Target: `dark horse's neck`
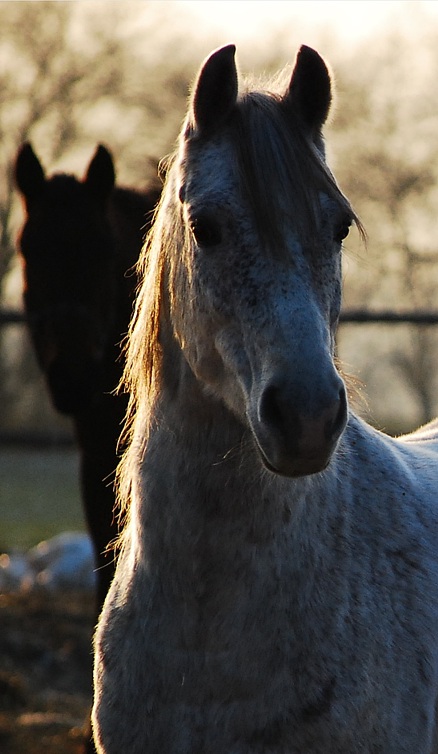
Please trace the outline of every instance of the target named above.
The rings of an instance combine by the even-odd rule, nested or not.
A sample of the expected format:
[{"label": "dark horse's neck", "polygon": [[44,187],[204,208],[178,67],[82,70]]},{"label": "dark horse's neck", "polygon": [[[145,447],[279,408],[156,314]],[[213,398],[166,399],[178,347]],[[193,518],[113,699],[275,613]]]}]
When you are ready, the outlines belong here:
[{"label": "dark horse's neck", "polygon": [[109,219],[112,231],[115,259],[114,282],[114,317],[107,335],[102,367],[103,383],[93,396],[90,405],[72,417],[81,454],[81,482],[85,513],[96,551],[98,569],[98,603],[102,605],[114,572],[114,553],[107,551],[107,546],[117,537],[118,531],[113,514],[114,506],[114,478],[119,459],[117,448],[127,406],[127,395],[114,393],[122,378],[123,366],[120,344],[128,329],[137,280],[133,267],[137,261],[143,240],[143,236],[150,222],[160,192],[154,189],[144,193],[116,187],[111,196],[109,208]]},{"label": "dark horse's neck", "polygon": [[[109,209],[109,217],[115,248],[116,270],[116,277],[119,288],[118,317],[115,327],[115,345],[119,346],[120,339],[126,334],[131,316],[133,300],[137,284],[137,278],[134,269],[147,231],[150,226],[154,209],[159,199],[160,193],[158,189],[153,188],[145,192],[139,192],[131,189],[116,187],[112,192]],[[122,367],[118,358],[119,377]]]}]

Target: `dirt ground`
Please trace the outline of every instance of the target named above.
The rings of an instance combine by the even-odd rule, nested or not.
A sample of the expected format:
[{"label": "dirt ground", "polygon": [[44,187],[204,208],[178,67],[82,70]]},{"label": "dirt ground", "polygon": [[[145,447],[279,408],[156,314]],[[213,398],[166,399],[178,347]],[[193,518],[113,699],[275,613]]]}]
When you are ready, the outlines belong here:
[{"label": "dirt ground", "polygon": [[92,672],[91,639],[95,617],[93,596],[89,593],[64,593],[33,592],[27,595],[0,594],[0,753],[5,754],[83,754],[83,742],[91,701],[91,682]]}]

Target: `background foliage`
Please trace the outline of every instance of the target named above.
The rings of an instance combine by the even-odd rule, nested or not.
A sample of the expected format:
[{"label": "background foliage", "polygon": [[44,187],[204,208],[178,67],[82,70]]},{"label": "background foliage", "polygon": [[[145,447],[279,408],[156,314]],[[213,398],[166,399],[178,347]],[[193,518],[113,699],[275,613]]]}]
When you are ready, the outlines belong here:
[{"label": "background foliage", "polygon": [[[183,16],[175,23],[175,5],[170,2],[100,3],[6,2],[0,3],[0,170],[0,305],[21,307],[20,274],[13,242],[23,215],[13,185],[13,164],[18,146],[29,139],[47,169],[83,173],[97,142],[106,143],[115,156],[119,183],[142,188],[153,178],[158,160],[172,149],[185,108],[189,85],[204,55],[217,44],[217,40],[196,36]],[[336,74],[338,107],[327,132],[329,159],[339,182],[361,216],[369,235],[366,249],[353,237],[346,242],[345,306],[402,309],[436,308],[438,284],[436,229],[438,200],[438,90],[435,83],[438,60],[437,32],[426,15],[407,2],[404,23],[394,24],[358,46],[341,47],[333,30],[321,34],[320,52],[329,60]],[[438,334],[434,328],[343,326],[338,339],[341,359],[364,382],[371,419],[395,431],[426,420],[438,412]],[[12,326],[0,330],[0,432],[45,427],[55,435],[69,430],[50,407],[23,328]],[[237,51],[243,71],[274,72],[289,61],[300,41],[296,30],[276,29],[275,40]]]}]

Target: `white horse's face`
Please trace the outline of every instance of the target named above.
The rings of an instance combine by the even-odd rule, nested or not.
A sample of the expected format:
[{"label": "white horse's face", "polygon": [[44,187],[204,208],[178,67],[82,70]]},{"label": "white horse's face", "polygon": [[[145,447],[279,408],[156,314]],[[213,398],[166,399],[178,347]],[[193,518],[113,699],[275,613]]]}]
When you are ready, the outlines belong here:
[{"label": "white horse's face", "polygon": [[[311,244],[303,238],[293,213],[293,197],[273,196],[281,223],[281,232],[273,233],[274,242],[261,237],[256,215],[242,185],[231,133],[225,122],[222,128],[209,132],[183,144],[180,163],[175,172],[183,222],[190,237],[183,265],[185,299],[181,316],[175,317],[175,331],[191,369],[204,388],[225,404],[251,431],[265,466],[272,471],[289,476],[298,476],[318,472],[326,468],[346,424],[347,410],[345,386],[333,363],[333,340],[341,303],[341,244],[353,217],[346,213],[345,202],[337,201],[335,196],[319,191],[313,221]],[[203,85],[201,72],[198,88]]]}]

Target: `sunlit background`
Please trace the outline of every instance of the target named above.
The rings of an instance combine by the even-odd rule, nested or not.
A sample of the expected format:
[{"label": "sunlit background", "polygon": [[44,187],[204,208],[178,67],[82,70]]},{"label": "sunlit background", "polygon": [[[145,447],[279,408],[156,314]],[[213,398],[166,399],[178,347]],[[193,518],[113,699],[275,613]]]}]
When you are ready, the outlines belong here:
[{"label": "sunlit background", "polygon": [[256,0],[252,3],[245,0],[226,1],[216,0],[179,0],[180,10],[191,15],[193,19],[199,19],[206,30],[216,36],[227,35],[232,37],[233,41],[253,44],[264,37],[270,39],[271,43],[280,29],[299,37],[308,44],[321,42],[321,32],[325,29],[333,33],[344,43],[356,44],[374,32],[378,32],[381,25],[396,20],[397,24],[403,22],[402,17],[406,13],[405,19],[418,13],[420,5],[428,5],[427,14],[437,13],[437,2],[412,2],[408,0],[297,0],[293,1],[281,0]]},{"label": "sunlit background", "polygon": [[[354,236],[347,240],[345,259],[345,307],[404,310],[438,309],[437,205],[438,201],[438,2],[414,0],[255,2],[167,0],[117,1],[109,2],[0,2],[0,161],[3,179],[0,183],[0,307],[21,309],[21,279],[14,241],[23,216],[13,183],[13,165],[18,146],[29,139],[48,172],[60,170],[82,175],[98,141],[106,144],[114,155],[119,183],[142,189],[155,178],[159,159],[172,149],[185,109],[190,83],[204,57],[216,46],[235,41],[241,73],[271,74],[292,63],[300,43],[314,46],[329,62],[337,84],[336,106],[326,133],[329,161],[342,187],[363,220],[368,236],[367,248]],[[392,432],[408,429],[438,413],[438,327],[342,325],[339,334],[339,353],[348,370],[362,382],[364,399],[359,408],[372,422]],[[7,499],[22,500],[27,512],[35,503],[35,477],[28,482],[24,471],[10,473],[12,458],[30,468],[15,440],[38,436],[53,446],[71,436],[70,425],[52,410],[22,324],[0,327],[0,438],[16,443],[0,448],[0,515],[5,522],[5,541],[15,525],[6,517]],[[57,482],[70,512],[78,494],[70,455]],[[33,458],[31,467],[47,480],[49,472]]]}]

